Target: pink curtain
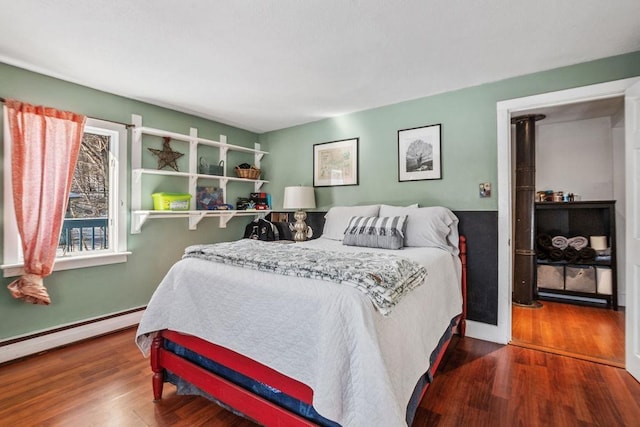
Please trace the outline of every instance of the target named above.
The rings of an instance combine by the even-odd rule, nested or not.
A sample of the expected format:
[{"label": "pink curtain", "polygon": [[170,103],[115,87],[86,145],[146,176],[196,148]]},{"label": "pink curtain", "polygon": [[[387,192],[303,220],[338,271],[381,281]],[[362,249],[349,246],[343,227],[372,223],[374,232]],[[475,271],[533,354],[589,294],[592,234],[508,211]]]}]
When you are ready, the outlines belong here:
[{"label": "pink curtain", "polygon": [[25,274],[7,286],[14,298],[19,298],[34,304],[50,305],[50,299],[42,280],[52,272],[61,229],[68,201],[68,197],[80,147],[86,117],[70,112],[59,111],[52,108],[31,105],[8,99],[4,104],[7,108],[12,142],[11,160],[13,193],[17,225],[22,241]]}]

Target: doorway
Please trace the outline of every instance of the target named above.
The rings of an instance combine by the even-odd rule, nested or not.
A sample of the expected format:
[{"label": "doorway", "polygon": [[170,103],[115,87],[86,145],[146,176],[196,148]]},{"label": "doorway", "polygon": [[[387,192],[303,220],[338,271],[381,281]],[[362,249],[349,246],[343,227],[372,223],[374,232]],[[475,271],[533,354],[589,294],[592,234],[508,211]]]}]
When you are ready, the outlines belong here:
[{"label": "doorway", "polygon": [[[614,241],[616,248],[624,246],[624,199],[624,173],[624,160],[624,96],[615,97],[543,107],[519,111],[511,116],[541,115],[546,118],[535,122],[535,188],[559,197],[562,193],[578,201],[616,201],[618,229]],[[612,272],[610,268],[592,265],[578,268],[564,265],[565,261],[552,265],[545,262],[539,268],[555,271],[553,276],[538,274],[538,281],[541,286],[565,287],[570,288],[570,277],[563,272],[578,271],[585,276],[576,278],[588,285],[584,292],[559,290],[551,293],[540,290],[537,300],[543,303],[539,308],[512,305],[512,344],[548,351],[622,367],[624,366],[624,317],[623,306],[619,311],[598,307],[606,302],[596,297],[596,270]],[[512,136],[512,154],[516,151],[516,137]],[[613,266],[614,271],[625,271],[621,266]],[[593,281],[586,277],[593,273]],[[543,283],[550,278],[554,283]],[[554,222],[549,229],[557,228]]]},{"label": "doorway", "polygon": [[512,337],[512,314],[511,309],[513,250],[511,242],[512,236],[512,227],[511,126],[510,121],[511,115],[528,109],[548,107],[621,96],[625,96],[625,166],[626,206],[623,212],[627,226],[625,252],[620,258],[620,266],[624,268],[624,278],[618,278],[619,286],[625,288],[625,339],[626,343],[625,356],[625,369],[636,378],[640,380],[640,330],[637,307],[640,307],[640,280],[636,280],[640,269],[640,235],[632,231],[640,228],[640,163],[632,160],[640,158],[640,77],[625,79],[498,102],[496,106],[497,126],[498,190],[498,314],[497,325],[477,325],[473,322],[469,322],[469,332],[483,339],[505,344],[511,343]]}]

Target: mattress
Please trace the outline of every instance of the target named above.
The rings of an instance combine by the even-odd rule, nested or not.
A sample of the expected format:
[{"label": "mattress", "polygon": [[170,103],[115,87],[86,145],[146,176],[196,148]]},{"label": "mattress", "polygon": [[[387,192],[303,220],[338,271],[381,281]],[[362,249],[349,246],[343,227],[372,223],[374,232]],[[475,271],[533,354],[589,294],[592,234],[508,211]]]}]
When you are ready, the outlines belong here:
[{"label": "mattress", "polygon": [[[452,319],[463,311],[460,287],[460,263],[458,257],[440,249],[406,247],[393,253],[418,261],[428,269],[425,282],[406,295],[390,314],[384,316],[377,311],[369,299],[355,288],[325,281],[284,276],[196,259],[183,259],[173,266],[154,294],[139,326],[136,341],[143,353],[147,354],[155,331],[168,329],[197,336],[245,355],[311,387],[314,391],[313,406],[320,415],[343,425],[378,425],[385,426],[406,425],[406,409],[418,380],[429,369],[429,358]],[[338,241],[320,238],[303,245],[328,250],[351,251],[382,251],[384,250],[344,246]]]},{"label": "mattress", "polygon": [[[312,406],[273,387],[253,379],[165,338],[163,348],[235,384],[308,420],[320,426],[327,427],[338,427],[338,424],[321,416]],[[406,409],[406,417],[407,425],[412,425],[418,407],[426,387],[433,379],[434,371],[438,357],[445,349],[447,344],[451,338],[455,325],[459,322],[460,315],[451,320],[450,326],[442,335],[438,345],[430,357],[430,369],[421,376],[416,385]],[[219,405],[240,416],[246,416],[215,397],[200,389],[172,372],[168,371],[165,374],[165,380],[175,385],[178,395],[199,395],[215,402]]]}]

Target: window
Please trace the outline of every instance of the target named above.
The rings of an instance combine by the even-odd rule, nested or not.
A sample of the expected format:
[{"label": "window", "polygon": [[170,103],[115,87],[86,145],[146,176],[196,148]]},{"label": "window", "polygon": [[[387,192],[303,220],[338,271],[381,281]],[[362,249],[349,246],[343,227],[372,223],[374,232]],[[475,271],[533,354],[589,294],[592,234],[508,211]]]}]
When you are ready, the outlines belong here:
[{"label": "window", "polygon": [[[126,249],[127,175],[127,131],[124,125],[88,118],[85,125],[83,138],[71,188],[67,210],[61,232],[54,271],[124,262],[128,254]],[[11,144],[9,132],[5,129],[4,155],[5,159],[4,200],[4,262],[2,266],[5,277],[17,276],[23,273],[23,256],[14,213],[10,174],[10,148]]]}]

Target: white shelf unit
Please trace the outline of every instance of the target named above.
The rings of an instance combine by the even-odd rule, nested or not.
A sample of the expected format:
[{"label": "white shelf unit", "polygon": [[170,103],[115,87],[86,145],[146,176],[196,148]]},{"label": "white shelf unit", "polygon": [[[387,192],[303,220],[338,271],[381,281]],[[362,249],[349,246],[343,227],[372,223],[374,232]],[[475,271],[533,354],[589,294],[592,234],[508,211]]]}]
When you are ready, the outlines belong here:
[{"label": "white shelf unit", "polygon": [[[259,168],[261,159],[269,152],[261,151],[259,143],[255,143],[253,148],[228,144],[225,135],[220,135],[220,141],[211,140],[198,137],[198,130],[191,127],[189,135],[183,134],[142,126],[142,117],[138,115],[132,115],[132,122],[135,126],[132,131],[132,151],[131,162],[132,166],[131,189],[131,234],[139,234],[145,221],[155,218],[189,218],[189,230],[196,230],[199,222],[206,217],[219,217],[219,227],[224,228],[230,219],[237,216],[264,216],[271,211],[265,210],[197,210],[196,192],[198,179],[217,180],[223,191],[223,196],[226,204],[227,191],[226,186],[229,181],[252,183],[254,187],[254,192],[258,192],[266,180],[257,180],[227,176],[227,151],[236,151],[254,154],[254,165]],[[189,194],[191,194],[190,209],[185,211],[142,210],[142,179],[143,175],[158,175],[181,178],[188,181]],[[188,164],[189,172],[179,172],[168,170],[147,169],[142,167],[143,135],[149,135],[161,137],[169,137],[173,140],[183,141],[189,143]],[[224,161],[223,176],[218,176],[198,173],[198,149],[199,145],[219,148],[220,160]]]}]

